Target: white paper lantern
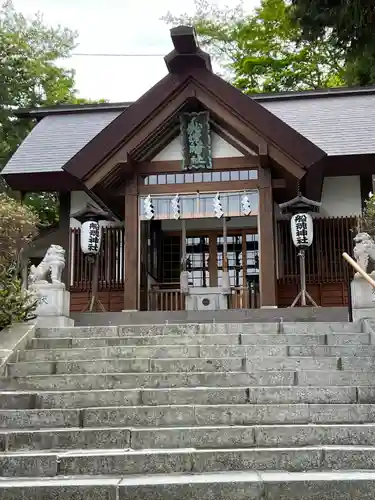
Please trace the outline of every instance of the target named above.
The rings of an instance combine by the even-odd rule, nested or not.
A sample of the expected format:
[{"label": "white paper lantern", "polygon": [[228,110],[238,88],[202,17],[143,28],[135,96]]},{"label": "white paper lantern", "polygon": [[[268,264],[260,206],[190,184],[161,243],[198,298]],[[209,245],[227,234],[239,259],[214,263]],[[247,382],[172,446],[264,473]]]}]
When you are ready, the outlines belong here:
[{"label": "white paper lantern", "polygon": [[308,247],[312,244],[313,238],[313,220],[310,214],[306,213],[300,213],[293,216],[291,220],[291,231],[293,242],[296,247]]},{"label": "white paper lantern", "polygon": [[98,222],[94,221],[87,221],[82,223],[81,230],[81,249],[84,254],[98,254],[100,249],[101,239],[101,228]]}]

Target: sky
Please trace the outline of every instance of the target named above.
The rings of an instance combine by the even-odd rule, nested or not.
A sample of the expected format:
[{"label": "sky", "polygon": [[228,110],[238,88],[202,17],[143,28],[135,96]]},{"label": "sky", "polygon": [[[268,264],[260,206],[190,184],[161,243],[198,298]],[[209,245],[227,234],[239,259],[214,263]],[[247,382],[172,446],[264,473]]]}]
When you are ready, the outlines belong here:
[{"label": "sky", "polygon": [[[186,12],[191,15],[194,11],[194,0],[13,0],[14,6],[25,15],[31,15],[38,11],[43,13],[45,22],[50,25],[60,25],[78,31],[78,46],[75,50],[76,53],[100,53],[161,54],[157,57],[89,57],[75,56],[60,63],[68,68],[74,68],[76,72],[76,85],[80,96],[92,99],[106,99],[112,102],[132,101],[138,98],[168,73],[162,56],[173,50],[169,34],[169,27],[159,19],[169,11],[175,16]],[[213,3],[235,7],[240,0],[217,0]],[[243,0],[245,10],[249,11],[258,4],[258,0]]]}]

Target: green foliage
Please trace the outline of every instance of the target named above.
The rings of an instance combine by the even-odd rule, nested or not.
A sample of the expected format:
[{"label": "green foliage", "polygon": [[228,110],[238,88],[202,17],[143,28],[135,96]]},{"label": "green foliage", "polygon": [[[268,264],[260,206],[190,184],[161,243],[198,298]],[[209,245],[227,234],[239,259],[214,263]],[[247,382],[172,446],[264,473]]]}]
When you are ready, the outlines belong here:
[{"label": "green foliage", "polygon": [[21,279],[11,276],[3,270],[0,269],[0,330],[14,323],[24,322],[35,318],[34,312],[38,304],[39,299],[35,297],[29,292],[22,287]]},{"label": "green foliage", "polygon": [[[14,114],[15,108],[31,108],[61,104],[78,104],[93,103],[77,96],[75,86],[74,71],[59,66],[57,61],[69,57],[76,44],[77,33],[61,26],[51,27],[45,24],[42,15],[38,14],[31,18],[27,18],[15,10],[11,1],[8,0],[0,9],[0,171],[35,124],[31,120],[21,119]],[[29,195],[26,200],[26,204],[38,210],[42,226],[48,225],[58,220],[57,199],[56,194],[43,193]],[[6,190],[5,183],[0,180],[0,190]]]},{"label": "green foliage", "polygon": [[177,17],[168,13],[164,20],[172,25],[185,24],[192,24],[196,27],[202,46],[207,48],[229,72],[233,84],[247,93],[288,91],[340,86],[344,84],[344,62],[342,49],[332,44],[329,36],[325,35],[311,41],[301,40],[301,30],[292,17],[291,8],[286,0],[262,0],[260,5],[251,15],[245,15],[240,4],[234,9],[212,7],[207,0],[196,0],[196,14],[192,17],[185,14]]},{"label": "green foliage", "polygon": [[43,193],[28,193],[25,197],[24,201],[25,205],[34,211],[38,214],[39,222],[40,227],[48,227],[55,224],[59,222],[59,217],[58,210],[59,204],[58,193],[41,192]]},{"label": "green foliage", "polygon": [[4,193],[0,193],[0,329],[12,323],[31,319],[31,315],[37,306],[38,300],[32,296],[29,292],[23,289],[21,282],[17,275],[17,266],[21,252],[31,241],[37,232],[38,218],[34,211],[30,210],[27,206],[23,205],[17,200],[8,196]]},{"label": "green foliage", "polygon": [[374,36],[375,26],[375,12],[373,3],[366,0],[292,0],[293,8],[293,16],[301,25],[304,38],[313,41],[317,40],[329,34],[333,44],[344,51],[347,68],[346,81],[350,84],[367,85],[375,82],[375,40]]},{"label": "green foliage", "polygon": [[24,119],[18,119],[13,113],[14,108],[21,107],[33,107],[68,102],[75,97],[74,80],[74,72],[55,65],[57,60],[68,57],[75,45],[76,33],[61,27],[53,28],[44,24],[42,16],[38,14],[32,19],[28,19],[15,10],[11,1],[7,1],[0,10],[0,158],[0,167],[4,165],[20,143],[31,129],[33,124]]},{"label": "green foliage", "polygon": [[365,200],[365,205],[360,218],[359,217],[358,226],[356,229],[357,232],[365,232],[369,234],[374,238],[375,236],[375,196],[371,191],[367,200]]},{"label": "green foliage", "polygon": [[22,251],[30,243],[37,233],[37,227],[39,220],[35,212],[15,199],[4,193],[0,193],[0,263],[1,269],[5,269],[6,273],[11,268],[19,261],[19,257]]}]

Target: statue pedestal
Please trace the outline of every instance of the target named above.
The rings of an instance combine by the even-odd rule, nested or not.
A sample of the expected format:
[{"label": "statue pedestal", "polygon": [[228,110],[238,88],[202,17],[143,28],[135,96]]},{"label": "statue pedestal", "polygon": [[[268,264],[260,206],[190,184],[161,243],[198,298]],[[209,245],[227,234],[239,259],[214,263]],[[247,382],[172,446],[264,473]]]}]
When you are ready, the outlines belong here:
[{"label": "statue pedestal", "polygon": [[74,326],[74,321],[69,317],[70,299],[70,293],[65,289],[65,285],[62,283],[34,283],[32,289],[39,298],[39,303],[35,313],[38,318],[38,326],[45,327]]},{"label": "statue pedestal", "polygon": [[185,304],[185,310],[224,310],[228,308],[228,300],[227,296],[223,294],[223,289],[220,287],[190,287],[188,295],[186,295]]},{"label": "statue pedestal", "polygon": [[[353,317],[353,321],[363,318],[375,317],[375,299],[374,290],[368,282],[364,278],[355,276],[351,283],[351,294]],[[373,272],[369,275],[375,280],[375,272]]]}]

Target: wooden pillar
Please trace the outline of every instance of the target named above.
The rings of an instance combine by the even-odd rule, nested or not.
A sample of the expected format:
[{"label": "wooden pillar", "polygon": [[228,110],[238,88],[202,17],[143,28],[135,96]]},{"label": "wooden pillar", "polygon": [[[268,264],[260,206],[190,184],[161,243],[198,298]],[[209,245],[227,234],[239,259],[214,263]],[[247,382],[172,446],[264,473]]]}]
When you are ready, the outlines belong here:
[{"label": "wooden pillar", "polygon": [[65,285],[67,290],[71,289],[70,288],[71,261],[75,257],[70,255],[71,253],[71,242],[70,219],[71,199],[71,195],[70,191],[65,193],[59,193],[59,235],[60,241],[52,242],[55,244],[61,244],[65,251],[66,262],[65,267],[62,274],[62,280]]},{"label": "wooden pillar", "polygon": [[133,311],[138,310],[139,306],[139,225],[138,188],[138,180],[136,174],[127,180],[125,191],[125,215],[124,219],[125,235],[124,243],[125,247],[124,252],[124,311]]},{"label": "wooden pillar", "polygon": [[217,245],[217,233],[214,232],[209,235],[209,256],[208,267],[210,282],[211,287],[218,287],[218,268]]},{"label": "wooden pillar", "polygon": [[275,236],[274,231],[274,211],[272,189],[272,180],[269,168],[259,168],[259,225],[258,229],[259,237],[259,261],[260,283],[260,303],[261,307],[277,307],[276,278]]}]

